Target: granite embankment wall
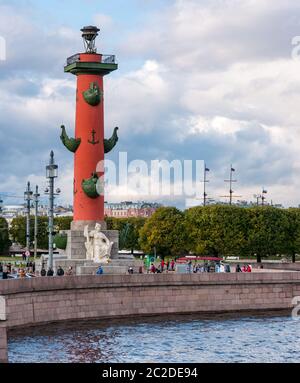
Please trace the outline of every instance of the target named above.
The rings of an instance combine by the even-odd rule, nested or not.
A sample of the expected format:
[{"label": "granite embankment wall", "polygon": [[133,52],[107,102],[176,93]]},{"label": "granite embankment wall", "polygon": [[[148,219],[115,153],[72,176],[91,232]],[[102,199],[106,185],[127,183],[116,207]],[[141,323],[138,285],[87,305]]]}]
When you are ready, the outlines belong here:
[{"label": "granite embankment wall", "polygon": [[0,327],[0,363],[2,362],[6,362],[7,360],[7,332],[5,327]]},{"label": "granite embankment wall", "polygon": [[240,261],[229,262],[229,263],[233,272],[236,267],[238,263],[241,267],[246,264],[247,265],[250,263],[252,266],[253,270],[257,269],[261,269],[262,266],[264,270],[271,270],[292,271],[300,271],[300,262],[293,263],[291,262],[267,262],[257,263],[254,260],[250,262],[242,260]]},{"label": "granite embankment wall", "polygon": [[300,295],[300,272],[266,272],[262,273],[211,273],[195,274],[115,275],[60,277],[50,277],[28,279],[0,281],[0,360],[6,361],[6,328],[12,328],[22,326],[32,326],[43,323],[67,320],[162,314],[179,313],[214,312],[225,312],[247,310],[285,309],[292,308],[292,297]]},{"label": "granite embankment wall", "polygon": [[292,263],[283,263],[285,262],[279,263],[267,262],[263,262],[262,266],[263,264],[264,269],[271,269],[282,270],[289,271],[287,270],[294,271],[300,271],[300,262]]}]

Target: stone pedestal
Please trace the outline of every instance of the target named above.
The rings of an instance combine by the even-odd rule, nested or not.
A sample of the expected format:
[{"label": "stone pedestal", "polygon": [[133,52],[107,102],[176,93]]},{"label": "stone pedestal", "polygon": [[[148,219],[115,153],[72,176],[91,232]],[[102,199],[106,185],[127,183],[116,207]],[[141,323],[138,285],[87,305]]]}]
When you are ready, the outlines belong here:
[{"label": "stone pedestal", "polygon": [[[134,260],[136,259],[130,260],[114,259],[107,264],[102,266],[104,274],[128,274],[128,269],[132,266],[134,273],[138,273],[140,267],[144,266],[144,261]],[[100,265],[95,263],[89,264],[85,262],[83,265],[77,265],[78,274],[83,275],[94,275]]]},{"label": "stone pedestal", "polygon": [[54,273],[60,265],[66,272],[71,265],[76,275],[84,275],[86,274],[91,275],[96,273],[96,271],[100,264],[86,259],[86,249],[85,245],[86,239],[84,235],[84,229],[87,224],[89,231],[94,230],[96,223],[100,223],[103,230],[100,231],[113,243],[111,252],[110,261],[108,264],[101,264],[103,268],[104,274],[127,274],[129,267],[133,268],[134,272],[139,272],[139,268],[143,265],[143,261],[138,261],[132,256],[118,255],[119,247],[119,232],[115,230],[106,230],[106,222],[90,221],[73,221],[71,224],[71,230],[61,231],[61,234],[67,234],[67,245],[66,250],[60,252],[60,256],[55,256],[53,261],[54,267]]},{"label": "stone pedestal", "polygon": [[[68,238],[67,242],[67,246],[66,250],[61,254],[65,255],[69,259],[82,259],[86,260],[86,249],[85,245],[86,239],[84,235],[84,226],[82,229],[76,230],[61,231],[61,233],[66,233]],[[107,236],[108,239],[113,242],[111,253],[111,259],[118,258],[119,242],[119,235],[118,231],[112,230],[101,230],[102,233]],[[91,225],[91,229],[94,229],[95,225]]]}]

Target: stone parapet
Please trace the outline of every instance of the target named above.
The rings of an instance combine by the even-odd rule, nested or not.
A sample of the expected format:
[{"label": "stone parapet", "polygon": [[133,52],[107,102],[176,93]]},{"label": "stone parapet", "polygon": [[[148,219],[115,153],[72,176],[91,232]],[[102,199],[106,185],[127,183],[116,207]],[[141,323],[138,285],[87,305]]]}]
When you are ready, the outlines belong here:
[{"label": "stone parapet", "polygon": [[7,295],[26,292],[37,292],[47,290],[73,289],[88,288],[105,288],[106,286],[119,288],[128,286],[135,287],[146,286],[153,287],[180,286],[182,287],[191,285],[195,287],[220,285],[225,286],[238,286],[246,284],[250,286],[255,285],[263,285],[268,284],[272,285],[278,283],[295,286],[300,284],[300,272],[278,272],[250,273],[208,273],[186,274],[178,274],[169,272],[165,274],[119,275],[114,275],[90,276],[50,277],[45,278],[39,277],[28,279],[4,280],[0,280],[0,295]]}]

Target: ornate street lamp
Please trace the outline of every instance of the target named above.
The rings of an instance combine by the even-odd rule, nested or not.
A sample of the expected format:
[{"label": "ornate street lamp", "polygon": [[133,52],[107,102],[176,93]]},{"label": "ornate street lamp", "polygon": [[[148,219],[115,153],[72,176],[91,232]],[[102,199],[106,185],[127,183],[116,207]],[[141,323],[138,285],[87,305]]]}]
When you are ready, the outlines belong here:
[{"label": "ornate street lamp", "polygon": [[60,189],[57,189],[54,193],[54,179],[58,177],[58,166],[54,162],[54,154],[51,150],[50,156],[49,165],[46,166],[46,177],[49,181],[49,187],[45,189],[45,194],[49,195],[49,199],[48,220],[48,227],[49,249],[48,268],[53,269],[53,246],[54,226],[54,202],[55,196],[60,194]]},{"label": "ornate street lamp", "polygon": [[30,188],[30,182],[28,182],[26,191],[24,193],[24,199],[26,203],[26,254],[27,252],[26,256],[28,256],[28,252],[30,252],[30,216],[31,202],[33,193]]},{"label": "ornate street lamp", "polygon": [[266,198],[265,194],[267,194],[267,189],[266,191],[263,187],[261,199],[262,199],[262,206],[264,206],[264,202]]},{"label": "ornate street lamp", "polygon": [[33,194],[34,203],[35,207],[35,212],[34,231],[34,261],[36,260],[37,254],[37,244],[38,226],[38,207],[39,199],[40,195],[38,191],[38,186],[36,186],[36,189],[35,194]]},{"label": "ornate street lamp", "polygon": [[203,206],[206,206],[207,198],[206,187],[206,183],[210,182],[207,179],[207,172],[211,171],[210,170],[206,165],[205,163],[204,165],[204,181],[203,179],[204,184],[203,199]]}]

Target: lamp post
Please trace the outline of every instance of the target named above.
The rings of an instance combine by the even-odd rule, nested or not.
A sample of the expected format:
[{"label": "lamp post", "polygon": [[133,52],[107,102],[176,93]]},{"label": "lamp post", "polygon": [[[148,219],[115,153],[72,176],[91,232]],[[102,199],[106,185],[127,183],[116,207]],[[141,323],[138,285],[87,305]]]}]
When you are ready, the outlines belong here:
[{"label": "lamp post", "polygon": [[230,188],[229,192],[230,196],[230,205],[232,205],[232,194],[233,196],[232,183],[235,182],[237,181],[232,179],[234,178],[232,176],[234,171],[235,173],[235,169],[232,166],[231,164],[230,175],[230,180],[229,178]]},{"label": "lamp post", "polygon": [[261,197],[261,195],[259,194],[254,194],[253,196],[256,200],[256,205],[259,206],[259,200]]},{"label": "lamp post", "polygon": [[204,183],[203,200],[203,206],[206,206],[207,198],[206,187],[206,183],[210,182],[208,181],[206,175],[208,174],[206,173],[210,171],[210,170],[206,165],[205,163],[204,166]]},{"label": "lamp post", "polygon": [[54,153],[55,152],[51,151],[50,156],[49,165],[46,166],[46,177],[49,182],[49,187],[45,189],[45,194],[49,195],[48,221],[48,229],[49,247],[48,268],[53,269],[53,246],[54,224],[54,201],[55,195],[60,195],[60,191],[58,188],[54,194],[54,180],[58,175],[58,166],[54,162]]},{"label": "lamp post", "polygon": [[32,196],[33,193],[30,188],[30,182],[28,182],[26,191],[24,193],[24,199],[26,203],[26,252],[30,252],[30,212]]},{"label": "lamp post", "polygon": [[267,190],[266,190],[263,188],[261,197],[262,201],[262,206],[264,206],[264,202],[266,198],[265,195],[266,193],[267,195]]},{"label": "lamp post", "polygon": [[38,192],[38,186],[36,186],[36,190],[34,196],[33,194],[34,199],[35,209],[35,213],[34,230],[34,261],[36,260],[37,254],[37,243],[38,225],[38,206],[40,194]]}]

